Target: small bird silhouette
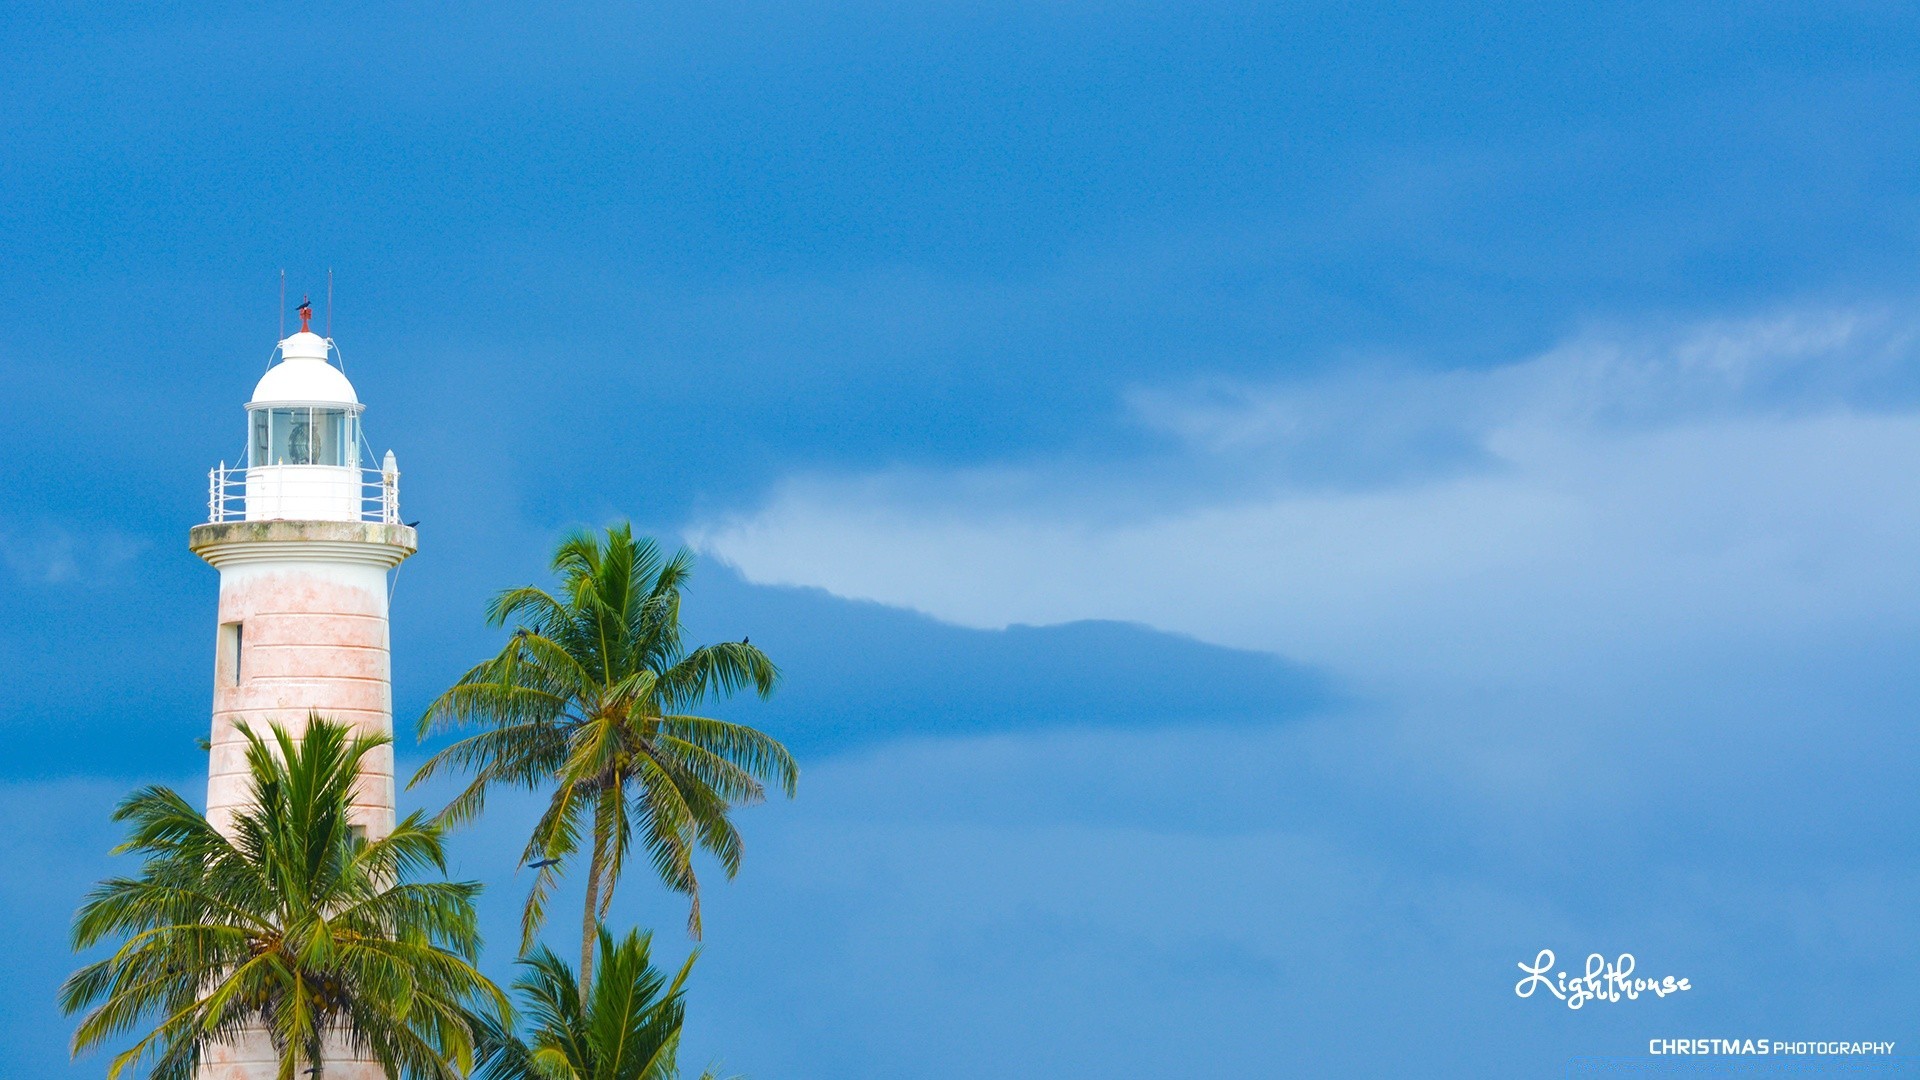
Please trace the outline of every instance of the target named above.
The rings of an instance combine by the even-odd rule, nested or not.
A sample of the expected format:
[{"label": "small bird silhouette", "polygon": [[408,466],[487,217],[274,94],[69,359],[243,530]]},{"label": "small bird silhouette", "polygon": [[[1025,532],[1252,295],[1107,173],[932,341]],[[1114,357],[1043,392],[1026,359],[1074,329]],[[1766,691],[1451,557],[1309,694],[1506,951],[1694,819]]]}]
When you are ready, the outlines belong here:
[{"label": "small bird silhouette", "polygon": [[745,645],[749,643],[750,637],[744,635],[741,644]]},{"label": "small bird silhouette", "polygon": [[556,858],[550,858],[533,862],[528,865],[532,868],[539,869],[558,864],[560,860]]},{"label": "small bird silhouette", "polygon": [[407,527],[411,528],[416,527],[420,524],[419,519],[414,521],[405,523]]}]

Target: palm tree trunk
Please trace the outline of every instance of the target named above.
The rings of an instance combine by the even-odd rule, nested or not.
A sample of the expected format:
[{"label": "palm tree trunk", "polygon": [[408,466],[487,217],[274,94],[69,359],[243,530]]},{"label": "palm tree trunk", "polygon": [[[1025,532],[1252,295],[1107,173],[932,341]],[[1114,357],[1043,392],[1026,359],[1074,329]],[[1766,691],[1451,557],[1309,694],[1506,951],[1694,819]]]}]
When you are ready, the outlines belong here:
[{"label": "palm tree trunk", "polygon": [[579,970],[581,999],[583,1006],[588,1002],[592,982],[594,951],[597,941],[599,922],[599,895],[604,862],[606,839],[596,828],[587,882],[582,931],[581,962]]}]

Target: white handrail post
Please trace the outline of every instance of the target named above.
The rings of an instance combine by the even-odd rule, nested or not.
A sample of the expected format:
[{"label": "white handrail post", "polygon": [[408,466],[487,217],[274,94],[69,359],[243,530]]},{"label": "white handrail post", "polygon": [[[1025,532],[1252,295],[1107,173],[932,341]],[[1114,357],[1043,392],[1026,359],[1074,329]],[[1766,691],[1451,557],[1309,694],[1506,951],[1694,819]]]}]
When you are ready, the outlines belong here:
[{"label": "white handrail post", "polygon": [[389,449],[384,456],[382,467],[382,518],[384,523],[397,524],[399,520],[397,487],[398,471],[394,453]]},{"label": "white handrail post", "polygon": [[218,523],[223,519],[220,510],[220,491],[221,473],[224,468],[224,462],[209,471],[209,522]]}]

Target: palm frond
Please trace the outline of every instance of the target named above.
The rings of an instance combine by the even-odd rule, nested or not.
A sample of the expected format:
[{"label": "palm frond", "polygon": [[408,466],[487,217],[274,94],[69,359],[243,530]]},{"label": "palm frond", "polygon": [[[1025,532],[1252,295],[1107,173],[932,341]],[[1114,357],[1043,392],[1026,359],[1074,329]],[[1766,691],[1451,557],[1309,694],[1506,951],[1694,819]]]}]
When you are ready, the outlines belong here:
[{"label": "palm frond", "polygon": [[251,1030],[268,1032],[279,1055],[279,1073],[292,1076],[335,1043],[371,1057],[390,1073],[449,1080],[465,1072],[472,1057],[467,1016],[478,1001],[503,1010],[507,1000],[472,965],[479,948],[473,901],[478,884],[418,879],[446,868],[440,828],[416,812],[382,838],[367,842],[351,828],[352,799],[364,759],[387,742],[312,715],[299,731],[276,725],[263,734],[244,728],[252,803],[233,816],[230,836],[207,826],[175,792],[145,788],[123,802],[114,816],[130,826],[120,851],[144,859],[138,874],[101,883],[83,905],[73,925],[76,949],[120,938],[113,955],[77,970],[62,987],[61,1008],[82,1015],[73,1040],[76,1054],[145,1029],[107,1068],[115,1078],[145,1061],[151,1076],[189,1080],[208,1048]]},{"label": "palm frond", "polygon": [[477,1018],[472,1025],[479,1050],[476,1080],[551,1080],[562,1077],[583,1080],[665,1080],[677,1075],[676,1054],[685,1017],[685,983],[696,958],[691,956],[670,979],[651,963],[650,936],[632,931],[617,939],[603,927],[597,932],[595,976],[586,995],[580,994],[575,970],[547,948],[540,947],[521,959],[522,975],[514,982],[526,1035],[490,1018]]},{"label": "palm frond", "polygon": [[[701,703],[748,690],[766,697],[779,685],[780,671],[765,653],[742,640],[687,648],[680,610],[696,557],[684,547],[667,556],[623,522],[601,530],[568,533],[553,550],[551,588],[525,586],[498,593],[485,610],[489,622],[513,632],[495,656],[471,669],[430,706],[420,723],[422,733],[471,726],[480,730],[433,755],[416,773],[415,782],[450,771],[466,774],[469,782],[442,811],[439,822],[450,825],[477,817],[494,785],[551,789],[552,796],[528,843],[523,863],[543,862],[522,912],[523,948],[533,945],[561,866],[584,846],[595,853],[582,914],[584,937],[591,936],[637,848],[664,885],[689,897],[689,928],[698,937],[701,907],[693,852],[710,851],[731,877],[739,868],[742,844],[730,808],[763,800],[768,786],[793,796],[799,771],[784,745],[751,727],[691,714]],[[582,971],[592,967],[593,953],[583,944]]]}]

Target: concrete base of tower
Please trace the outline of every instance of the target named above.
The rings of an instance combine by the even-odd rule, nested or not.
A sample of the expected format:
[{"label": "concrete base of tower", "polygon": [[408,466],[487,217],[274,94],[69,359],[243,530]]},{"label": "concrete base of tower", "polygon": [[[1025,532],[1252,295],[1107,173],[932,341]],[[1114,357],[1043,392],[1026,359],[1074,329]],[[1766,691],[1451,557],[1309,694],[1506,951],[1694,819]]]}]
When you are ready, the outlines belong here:
[{"label": "concrete base of tower", "polygon": [[[276,1080],[279,1074],[280,1060],[269,1037],[262,1031],[247,1032],[234,1040],[208,1047],[195,1074],[195,1080]],[[388,1080],[388,1075],[377,1062],[356,1056],[338,1039],[328,1039],[323,1048],[319,1076],[327,1080]],[[300,1080],[306,1080],[312,1062],[302,1065]]]},{"label": "concrete base of tower", "polygon": [[[416,530],[399,524],[325,520],[263,520],[203,524],[190,530],[189,548],[220,571],[219,629],[216,650],[207,817],[217,827],[230,832],[233,816],[253,804],[244,730],[264,735],[275,724],[299,738],[315,714],[342,723],[362,734],[388,736],[392,734],[387,573],[417,550]],[[207,1049],[195,1080],[272,1080],[279,1075],[279,1058],[266,1031],[256,1028]],[[350,811],[353,822],[375,838],[390,832],[395,820],[395,783],[392,747],[382,747],[363,760]],[[386,1072],[333,1038],[323,1048],[320,1076],[327,1080],[385,1080]]]}]

